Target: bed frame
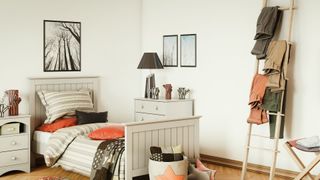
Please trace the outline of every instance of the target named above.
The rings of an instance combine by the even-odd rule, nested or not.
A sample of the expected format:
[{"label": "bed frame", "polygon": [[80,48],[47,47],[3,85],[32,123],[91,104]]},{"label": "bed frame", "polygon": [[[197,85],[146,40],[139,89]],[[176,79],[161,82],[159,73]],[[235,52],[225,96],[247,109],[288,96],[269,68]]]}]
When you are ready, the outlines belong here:
[{"label": "bed frame", "polygon": [[[149,149],[150,146],[172,146],[181,144],[184,152],[189,158],[199,158],[199,122],[200,116],[193,116],[184,118],[166,119],[153,121],[133,122],[125,123],[125,155],[126,159],[125,170],[125,179],[130,180],[134,177],[148,174],[148,163],[150,154]],[[49,90],[60,91],[71,90],[88,89],[92,91],[92,97],[94,104],[95,110],[97,110],[97,103],[99,95],[99,77],[93,76],[88,77],[69,77],[47,78],[30,78],[31,83],[30,100],[29,98],[30,106],[30,111],[32,122],[31,128],[33,132],[36,127],[42,124],[44,119],[46,118],[45,114],[45,110],[41,103],[39,98],[37,95],[37,91],[42,90]]]}]

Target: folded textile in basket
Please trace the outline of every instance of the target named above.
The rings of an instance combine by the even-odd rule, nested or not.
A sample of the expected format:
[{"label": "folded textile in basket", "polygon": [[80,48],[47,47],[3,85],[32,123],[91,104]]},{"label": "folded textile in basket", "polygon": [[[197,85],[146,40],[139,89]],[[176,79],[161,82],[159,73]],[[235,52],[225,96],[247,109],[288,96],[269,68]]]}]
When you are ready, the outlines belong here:
[{"label": "folded textile in basket", "polygon": [[150,159],[156,161],[170,162],[174,161],[178,161],[183,160],[183,155],[181,145],[177,145],[179,146],[161,147],[151,146],[150,149],[151,154]]},{"label": "folded textile in basket", "polygon": [[298,139],[296,143],[301,146],[308,148],[313,148],[320,147],[320,140],[319,136],[315,136],[311,137],[305,138],[299,140]]}]

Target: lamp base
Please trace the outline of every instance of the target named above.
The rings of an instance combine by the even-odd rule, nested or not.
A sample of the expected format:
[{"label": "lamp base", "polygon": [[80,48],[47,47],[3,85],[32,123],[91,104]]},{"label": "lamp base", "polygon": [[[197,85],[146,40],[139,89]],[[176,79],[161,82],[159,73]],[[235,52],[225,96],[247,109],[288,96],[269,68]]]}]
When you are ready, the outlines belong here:
[{"label": "lamp base", "polygon": [[145,98],[152,98],[152,94],[151,89],[154,88],[155,88],[155,75],[152,73],[146,77],[145,93]]}]

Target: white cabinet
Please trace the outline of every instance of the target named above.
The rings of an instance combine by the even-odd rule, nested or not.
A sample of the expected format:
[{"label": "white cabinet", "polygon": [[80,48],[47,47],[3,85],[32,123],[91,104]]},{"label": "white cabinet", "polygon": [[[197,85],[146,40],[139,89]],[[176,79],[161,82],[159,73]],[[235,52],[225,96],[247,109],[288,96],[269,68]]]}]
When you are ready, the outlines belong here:
[{"label": "white cabinet", "polygon": [[140,98],[136,98],[135,101],[135,121],[143,121],[154,120],[170,118],[178,117],[182,117],[193,116],[194,114],[194,106],[193,108],[194,103],[193,99],[183,99],[185,100],[175,99],[168,100],[162,99],[154,99]]},{"label": "white cabinet", "polygon": [[30,172],[30,115],[19,115],[17,116],[12,116],[4,117],[0,118],[0,126],[1,130],[0,139],[0,176],[8,171],[17,170],[28,172]]}]

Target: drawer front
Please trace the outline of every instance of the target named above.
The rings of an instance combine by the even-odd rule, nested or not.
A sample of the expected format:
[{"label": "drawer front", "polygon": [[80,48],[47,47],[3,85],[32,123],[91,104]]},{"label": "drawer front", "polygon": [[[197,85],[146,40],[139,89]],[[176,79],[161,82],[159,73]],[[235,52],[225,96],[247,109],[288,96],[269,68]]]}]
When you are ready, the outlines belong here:
[{"label": "drawer front", "polygon": [[166,117],[163,115],[159,115],[149,114],[139,113],[135,113],[135,121],[147,121],[156,120],[163,119]]},{"label": "drawer front", "polygon": [[162,102],[145,101],[137,100],[136,99],[135,106],[135,112],[146,113],[154,114],[165,115],[166,108],[166,104]]},{"label": "drawer front", "polygon": [[25,135],[18,135],[2,137],[0,135],[0,152],[14,150],[29,148],[28,147],[29,136],[27,134]]},{"label": "drawer front", "polygon": [[10,124],[5,124],[1,126],[1,133],[0,133],[1,135],[12,134],[18,134],[20,130],[20,123],[8,123]]},{"label": "drawer front", "polygon": [[3,166],[8,166],[18,164],[27,163],[29,158],[29,151],[27,150],[18,150],[20,151],[16,151],[4,152],[0,153],[0,159],[1,159],[0,163],[0,167]]}]

